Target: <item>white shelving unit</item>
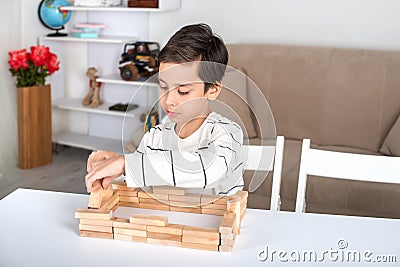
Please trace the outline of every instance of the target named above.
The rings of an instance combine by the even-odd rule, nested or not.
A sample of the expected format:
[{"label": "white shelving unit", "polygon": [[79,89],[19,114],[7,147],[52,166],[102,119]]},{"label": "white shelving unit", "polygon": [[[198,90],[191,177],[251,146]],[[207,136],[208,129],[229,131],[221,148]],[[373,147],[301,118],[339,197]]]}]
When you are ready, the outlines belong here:
[{"label": "white shelving unit", "polygon": [[105,83],[110,83],[124,85],[129,85],[144,86],[157,87],[158,89],[158,83],[148,81],[147,82],[145,78],[140,77],[135,81],[126,81],[121,78],[119,74],[113,74],[115,75],[103,76],[97,80]]},{"label": "white shelving unit", "polygon": [[121,6],[101,7],[86,7],[74,6],[62,7],[61,10],[78,11],[91,11],[112,12],[164,12],[178,10],[180,7],[180,0],[164,0],[159,1],[159,7],[157,8],[134,8]]},{"label": "white shelving unit", "polygon": [[109,105],[110,106],[114,104],[106,102],[99,106],[100,107],[93,108],[89,106],[82,106],[82,99],[72,98],[60,98],[52,101],[52,106],[59,109],[84,112],[98,114],[113,116],[132,118],[136,118],[140,114],[147,112],[147,109],[144,107],[139,107],[130,111],[126,112],[112,111],[108,110]]},{"label": "white shelving unit", "polygon": [[137,41],[140,37],[113,36],[107,36],[101,35],[97,38],[78,38],[69,36],[61,37],[51,37],[43,36],[45,37],[40,37],[40,42],[47,41],[68,42],[72,42],[93,43],[102,43],[119,44],[123,44],[129,42],[133,42]]},{"label": "white shelving unit", "polygon": [[[69,30],[73,24],[85,22],[102,23],[108,25],[102,32],[99,38],[93,39],[76,38],[71,36],[61,37],[40,37],[39,42],[48,46],[58,55],[61,63],[61,69],[49,79],[52,87],[53,125],[53,143],[66,145],[93,150],[109,150],[122,154],[124,145],[130,140],[135,130],[144,125],[139,119],[140,115],[147,113],[156,99],[158,83],[148,82],[143,78],[136,81],[125,81],[119,76],[118,63],[125,44],[134,42],[138,40],[148,40],[148,12],[163,12],[176,10],[180,8],[180,0],[159,0],[159,8],[97,7],[64,7],[63,9],[73,11],[73,16],[67,26]],[[97,67],[99,76],[98,81],[102,83],[101,90],[101,97],[104,101],[103,105],[95,108],[82,105],[82,101],[89,89],[89,79],[84,75],[88,67]],[[131,102],[140,106],[126,113],[108,110],[108,107],[116,103],[126,103]]]}]

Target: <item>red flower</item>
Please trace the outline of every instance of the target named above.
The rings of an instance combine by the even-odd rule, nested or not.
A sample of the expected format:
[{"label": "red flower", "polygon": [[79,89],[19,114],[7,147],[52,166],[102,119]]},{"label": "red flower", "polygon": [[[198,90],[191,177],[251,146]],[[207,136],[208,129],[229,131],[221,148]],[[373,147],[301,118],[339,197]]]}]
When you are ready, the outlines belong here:
[{"label": "red flower", "polygon": [[54,73],[55,71],[59,70],[59,63],[61,63],[57,60],[57,56],[55,54],[51,53],[50,52],[50,56],[48,58],[47,63],[46,61],[45,65],[48,70],[50,75]]},{"label": "red flower", "polygon": [[31,54],[24,49],[12,51],[9,52],[9,59],[10,71],[12,75],[16,77],[16,86],[19,87],[31,86],[40,85],[44,85],[46,81],[46,77],[52,74],[60,68],[58,59],[56,54],[51,53],[49,48],[43,45],[39,45],[30,47]]},{"label": "red flower", "polygon": [[27,49],[23,49],[19,50],[11,51],[9,53],[10,58],[8,62],[10,66],[13,70],[18,70],[21,66],[23,69],[27,69],[29,67],[28,62],[29,55],[26,50]]},{"label": "red flower", "polygon": [[29,49],[31,50],[30,59],[36,67],[37,66],[43,66],[48,60],[50,56],[50,51],[48,47],[39,45],[40,46],[33,46]]}]

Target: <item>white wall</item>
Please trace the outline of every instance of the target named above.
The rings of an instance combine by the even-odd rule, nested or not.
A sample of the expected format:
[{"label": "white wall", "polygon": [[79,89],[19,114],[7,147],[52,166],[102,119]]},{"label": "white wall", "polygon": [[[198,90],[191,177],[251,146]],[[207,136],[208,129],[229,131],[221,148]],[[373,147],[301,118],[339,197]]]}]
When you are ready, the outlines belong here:
[{"label": "white wall", "polygon": [[47,30],[41,25],[37,15],[37,10],[40,0],[14,0],[12,1],[2,1],[0,12],[0,46],[2,53],[0,53],[0,67],[1,71],[0,88],[0,179],[3,169],[8,165],[16,165],[18,160],[18,142],[17,119],[17,90],[15,86],[15,82],[8,70],[8,51],[26,48],[29,49],[31,45],[36,45],[37,41],[37,37],[44,34]]},{"label": "white wall", "polygon": [[162,41],[162,46],[174,32],[184,25],[199,22],[204,22],[210,24],[216,32],[222,36],[227,43],[264,43],[321,46],[345,47],[400,50],[400,1],[396,0],[250,0],[203,0],[199,1],[193,0],[182,0],[182,8],[178,11],[163,13],[153,13],[150,17],[150,39]]},{"label": "white wall", "polygon": [[[165,13],[151,13],[149,21],[149,39],[158,41],[163,45],[174,32],[184,25],[199,22],[204,22],[210,24],[216,32],[222,36],[227,43],[265,43],[364,48],[400,50],[400,1],[396,0],[248,0],[182,0],[182,8],[177,11]],[[13,0],[2,3],[0,22],[0,33],[4,40],[0,44],[3,52],[0,56],[3,77],[0,90],[0,132],[0,170],[5,161],[17,163],[16,96],[15,88],[12,80],[7,70],[7,51],[11,49],[27,48],[36,43],[37,37],[49,31],[39,23],[36,12],[40,0]]]},{"label": "white wall", "polygon": [[17,91],[14,85],[14,82],[9,71],[8,58],[8,51],[20,48],[21,42],[20,34],[21,24],[19,20],[21,7],[20,1],[9,1],[5,6],[3,2],[0,11],[0,35],[2,39],[0,42],[0,65],[1,72],[0,85],[0,187],[2,180],[5,167],[10,164],[15,165],[17,162],[17,110]]}]

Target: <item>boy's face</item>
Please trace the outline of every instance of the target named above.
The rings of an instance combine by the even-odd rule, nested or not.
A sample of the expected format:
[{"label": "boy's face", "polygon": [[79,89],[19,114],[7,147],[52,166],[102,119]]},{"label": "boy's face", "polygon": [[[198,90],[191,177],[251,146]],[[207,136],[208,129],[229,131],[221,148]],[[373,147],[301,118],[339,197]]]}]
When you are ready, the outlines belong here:
[{"label": "boy's face", "polygon": [[218,96],[219,92],[218,88],[210,87],[208,92],[204,93],[204,83],[198,76],[198,62],[194,62],[181,64],[165,62],[161,62],[159,69],[160,103],[164,111],[172,121],[178,124],[184,124],[196,118],[207,116],[209,112],[208,103],[208,99],[214,99]]}]

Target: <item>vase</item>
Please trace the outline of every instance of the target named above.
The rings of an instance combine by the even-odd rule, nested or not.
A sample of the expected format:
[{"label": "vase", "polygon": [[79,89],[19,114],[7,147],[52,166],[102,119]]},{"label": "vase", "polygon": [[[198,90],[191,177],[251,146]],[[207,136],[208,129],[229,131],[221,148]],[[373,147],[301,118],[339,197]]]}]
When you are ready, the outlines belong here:
[{"label": "vase", "polygon": [[18,88],[18,140],[19,162],[19,167],[22,169],[28,169],[33,168],[51,163],[52,159],[52,136],[51,113],[51,89],[50,85],[40,86],[22,87]]}]

